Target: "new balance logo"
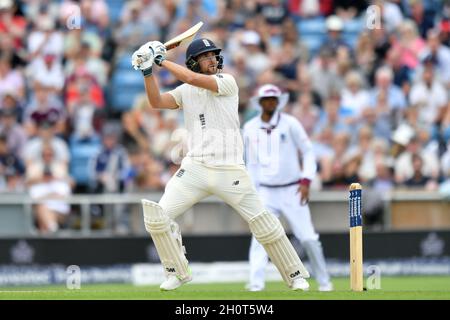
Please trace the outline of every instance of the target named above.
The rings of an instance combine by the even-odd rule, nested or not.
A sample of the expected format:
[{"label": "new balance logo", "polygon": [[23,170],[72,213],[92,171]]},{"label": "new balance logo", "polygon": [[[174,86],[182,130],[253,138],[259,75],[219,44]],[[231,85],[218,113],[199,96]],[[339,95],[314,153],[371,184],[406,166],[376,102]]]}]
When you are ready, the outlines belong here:
[{"label": "new balance logo", "polygon": [[295,272],[290,274],[290,278],[293,278],[299,275],[300,275],[300,271],[298,270]]},{"label": "new balance logo", "polygon": [[182,177],[185,172],[185,170],[184,169],[180,169],[177,173],[176,176],[178,177]]},{"label": "new balance logo", "polygon": [[175,268],[166,268],[166,271],[169,272],[175,273],[176,272]]},{"label": "new balance logo", "polygon": [[232,185],[235,186],[239,185],[239,180],[237,180],[233,182]]}]

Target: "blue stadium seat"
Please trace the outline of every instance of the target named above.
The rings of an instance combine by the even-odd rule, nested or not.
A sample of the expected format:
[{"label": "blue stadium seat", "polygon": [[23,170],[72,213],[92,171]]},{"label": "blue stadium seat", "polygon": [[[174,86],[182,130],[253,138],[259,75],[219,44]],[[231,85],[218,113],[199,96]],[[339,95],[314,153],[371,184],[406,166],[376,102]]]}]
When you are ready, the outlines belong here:
[{"label": "blue stadium seat", "polygon": [[143,81],[142,74],[138,71],[131,69],[124,70],[120,69],[116,69],[116,71],[113,76],[110,87],[110,95],[109,95],[111,107],[113,111],[121,112],[128,111],[132,107],[135,97],[145,91],[144,83]]},{"label": "blue stadium seat", "polygon": [[132,87],[137,87],[144,88],[143,78],[141,72],[133,69],[127,68],[129,69],[116,69],[112,78],[111,83],[112,87],[116,89],[120,89]]},{"label": "blue stadium seat", "polygon": [[302,19],[297,23],[297,29],[301,36],[305,35],[309,35],[326,34],[326,28],[325,19],[321,17],[318,18]]},{"label": "blue stadium seat", "polygon": [[117,58],[116,63],[116,67],[115,65],[116,70],[118,69],[123,70],[135,70],[133,69],[132,69],[131,60],[131,54],[126,53]]},{"label": "blue stadium seat", "polygon": [[70,143],[70,148],[71,158],[69,170],[71,175],[75,181],[77,185],[82,186],[87,186],[89,182],[90,178],[89,173],[89,167],[91,159],[100,151],[101,147],[101,143],[99,138],[92,139],[88,142],[77,141],[76,139],[72,137]]},{"label": "blue stadium seat", "polygon": [[109,16],[112,23],[115,24],[119,21],[121,12],[123,7],[124,1],[122,0],[106,0],[107,3],[109,11]]},{"label": "blue stadium seat", "polygon": [[350,33],[348,34],[358,34],[362,32],[366,26],[365,27],[364,19],[360,18],[356,18],[351,20],[345,21],[343,31],[344,34]]},{"label": "blue stadium seat", "polygon": [[326,38],[326,36],[317,34],[317,35],[306,34],[306,35],[301,36],[300,40],[308,47],[311,56],[316,55],[323,44]]}]

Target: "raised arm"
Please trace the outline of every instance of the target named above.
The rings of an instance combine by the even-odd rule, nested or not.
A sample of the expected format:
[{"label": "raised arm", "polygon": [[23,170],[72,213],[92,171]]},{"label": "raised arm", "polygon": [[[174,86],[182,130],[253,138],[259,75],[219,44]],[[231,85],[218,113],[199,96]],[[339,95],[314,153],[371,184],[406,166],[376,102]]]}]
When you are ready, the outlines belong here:
[{"label": "raised arm", "polygon": [[151,106],[158,109],[177,109],[178,107],[175,100],[171,94],[167,93],[160,94],[159,84],[158,86],[155,76],[152,75],[144,77],[146,93]]},{"label": "raised arm", "polygon": [[161,62],[161,66],[165,68],[170,72],[180,81],[191,85],[209,90],[218,93],[218,87],[217,82],[214,76],[197,73],[190,70],[183,66],[177,64],[167,60]]}]

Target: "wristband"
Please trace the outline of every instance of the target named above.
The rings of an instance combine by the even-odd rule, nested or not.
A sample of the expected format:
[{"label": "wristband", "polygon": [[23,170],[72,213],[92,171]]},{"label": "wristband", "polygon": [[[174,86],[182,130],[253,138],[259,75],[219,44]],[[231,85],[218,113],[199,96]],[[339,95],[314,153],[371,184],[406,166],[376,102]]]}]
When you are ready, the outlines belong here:
[{"label": "wristband", "polygon": [[160,67],[161,67],[162,63],[165,59],[166,58],[160,55],[154,58],[154,62]]},{"label": "wristband", "polygon": [[311,183],[311,180],[304,178],[302,180],[301,178],[300,185],[307,186],[309,187]]},{"label": "wristband", "polygon": [[151,76],[152,74],[152,67],[148,68],[144,70],[142,70],[142,72],[145,78],[146,77]]}]

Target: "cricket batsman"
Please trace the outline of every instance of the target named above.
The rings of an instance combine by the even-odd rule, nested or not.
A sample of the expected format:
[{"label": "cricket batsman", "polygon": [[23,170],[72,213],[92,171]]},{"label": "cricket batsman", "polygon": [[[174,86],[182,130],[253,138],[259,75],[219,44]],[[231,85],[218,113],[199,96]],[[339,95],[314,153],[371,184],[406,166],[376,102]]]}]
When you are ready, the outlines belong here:
[{"label": "cricket batsman", "polygon": [[[160,286],[161,290],[174,290],[192,279],[181,237],[180,231],[175,219],[205,197],[215,195],[234,208],[248,224],[253,235],[263,246],[269,256],[278,269],[285,283],[293,290],[308,290],[309,284],[305,279],[309,274],[286,235],[284,230],[278,219],[265,208],[251,181],[243,160],[243,146],[238,115],[238,87],[232,75],[221,72],[223,67],[223,58],[220,54],[221,50],[209,39],[202,38],[191,42],[186,53],[185,67],[177,64],[166,59],[166,49],[161,42],[153,41],[146,43],[133,54],[132,63],[135,69],[140,69],[144,77],[146,92],[151,106],[163,109],[182,109],[188,134],[188,149],[179,169],[166,185],[165,192],[158,203],[142,199],[145,227],[152,237],[167,278]],[[165,68],[184,84],[166,93],[160,93],[156,77],[153,73],[154,65]]]},{"label": "cricket batsman", "polygon": [[[267,84],[260,87],[256,94],[250,101],[262,112],[244,125],[245,160],[248,170],[257,190],[264,202],[266,208],[278,216],[282,213],[288,221],[294,235],[301,243],[307,254],[315,277],[319,285],[319,291],[331,291],[333,287],[327,270],[321,243],[312,223],[308,204],[310,183],[315,175],[317,167],[311,142],[300,122],[292,116],[281,112],[288,100],[288,93],[284,93],[275,85]],[[249,251],[250,273],[250,280],[247,288],[251,291],[259,291],[265,288],[265,270],[268,260],[267,254],[257,238],[253,237]]]}]

